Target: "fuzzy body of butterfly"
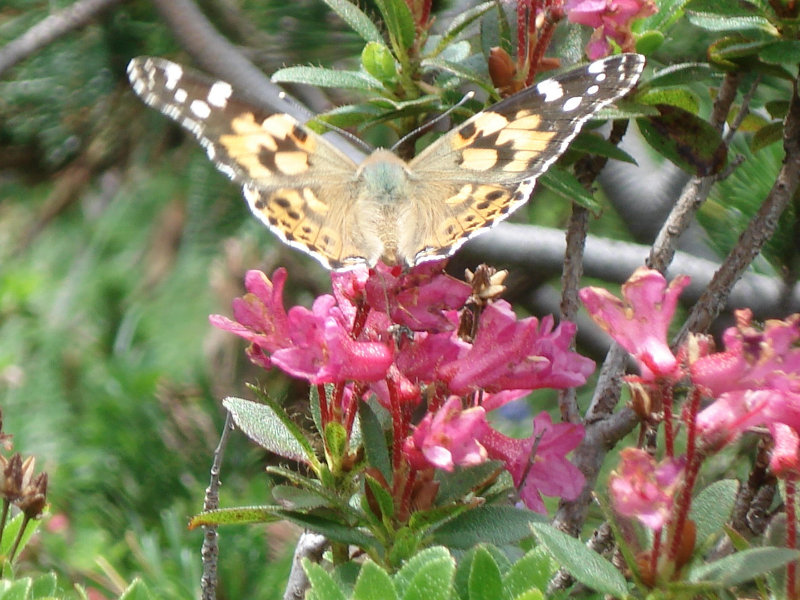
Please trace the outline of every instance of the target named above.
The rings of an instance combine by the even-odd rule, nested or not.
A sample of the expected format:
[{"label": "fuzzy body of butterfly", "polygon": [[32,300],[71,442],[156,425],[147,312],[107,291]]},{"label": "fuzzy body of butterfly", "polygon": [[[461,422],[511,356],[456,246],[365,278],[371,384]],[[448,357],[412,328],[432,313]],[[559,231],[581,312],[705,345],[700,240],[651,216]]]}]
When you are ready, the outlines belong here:
[{"label": "fuzzy body of butterfly", "polygon": [[191,132],[200,142],[218,169],[243,186],[243,193],[253,213],[283,241],[312,255],[329,269],[344,270],[362,264],[372,266],[378,261],[409,266],[449,256],[469,239],[497,224],[527,201],[537,178],[565,151],[584,123],[602,108],[626,94],[636,84],[644,66],[644,56],[621,53],[546,79],[489,107],[440,137],[409,162],[384,149],[377,149],[359,165],[326,140],[284,113],[271,114],[238,99],[231,86],[160,58],[136,57],[127,66],[132,88],[148,105],[153,106]]}]

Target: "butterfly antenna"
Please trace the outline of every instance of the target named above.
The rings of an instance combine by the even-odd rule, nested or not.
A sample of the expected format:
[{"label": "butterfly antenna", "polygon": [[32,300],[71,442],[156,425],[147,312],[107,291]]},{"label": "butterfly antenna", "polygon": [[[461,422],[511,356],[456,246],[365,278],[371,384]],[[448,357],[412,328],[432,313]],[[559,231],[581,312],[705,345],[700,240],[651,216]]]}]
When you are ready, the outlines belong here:
[{"label": "butterfly antenna", "polygon": [[[308,118],[307,122],[312,121],[318,123],[326,128],[339,134],[346,138],[357,146],[369,153],[373,152],[375,150],[371,146],[350,132],[334,125],[321,120],[304,106],[298,103],[294,103],[305,112]],[[283,100],[291,103],[293,99],[284,92],[280,92],[279,97]]]},{"label": "butterfly antenna", "polygon": [[456,109],[460,107],[475,96],[475,92],[471,91],[465,94],[460,101],[436,117],[408,133],[400,139],[392,146],[391,150],[395,150],[410,139],[417,137],[430,130],[433,126],[451,113]]}]

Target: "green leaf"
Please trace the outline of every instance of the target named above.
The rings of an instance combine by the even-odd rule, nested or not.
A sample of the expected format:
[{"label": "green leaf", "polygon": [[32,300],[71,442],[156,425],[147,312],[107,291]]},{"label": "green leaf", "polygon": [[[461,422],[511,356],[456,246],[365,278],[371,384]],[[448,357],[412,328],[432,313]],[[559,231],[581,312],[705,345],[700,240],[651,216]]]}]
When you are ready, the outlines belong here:
[{"label": "green leaf", "polygon": [[602,593],[611,595],[618,598],[624,598],[628,597],[627,585],[625,579],[611,563],[596,553],[590,550],[580,541],[556,529],[548,524],[539,523],[531,525],[540,541],[554,557],[559,564],[566,569],[579,581],[585,585]]},{"label": "green leaf", "polygon": [[569,147],[573,150],[609,158],[633,164],[637,164],[634,158],[624,151],[601,136],[589,131],[583,131],[573,141]]},{"label": "green leaf", "polygon": [[393,533],[392,546],[388,556],[389,565],[398,566],[405,564],[413,557],[417,555],[422,542],[422,534],[418,531],[410,527],[403,527]]},{"label": "green leaf", "polygon": [[391,493],[382,486],[378,480],[366,474],[365,479],[365,485],[369,486],[369,490],[377,503],[381,514],[375,516],[381,518],[391,518],[394,514],[394,501]]},{"label": "green leaf", "polygon": [[659,0],[658,5],[658,10],[656,13],[638,21],[637,25],[641,28],[640,31],[652,30],[665,31],[679,19],[683,16],[683,8],[688,0]]},{"label": "green leaf", "polygon": [[763,547],[741,551],[725,557],[717,561],[700,565],[689,573],[688,580],[692,582],[707,582],[725,588],[746,582],[800,558],[800,551],[785,548]]},{"label": "green leaf", "polygon": [[276,485],[272,487],[271,492],[274,501],[282,507],[294,510],[307,510],[330,504],[327,499],[319,494],[311,490],[288,485]]},{"label": "green leaf", "polygon": [[739,63],[748,61],[754,58],[762,48],[766,46],[769,42],[762,40],[753,40],[738,34],[724,37],[711,44],[708,49],[708,56],[710,61],[720,68],[729,70],[739,68]]},{"label": "green leaf", "polygon": [[767,101],[764,106],[765,108],[773,119],[783,119],[787,115],[789,106],[789,100],[777,99],[775,100]]},{"label": "green leaf", "polygon": [[689,112],[697,113],[699,110],[699,102],[693,93],[687,89],[683,88],[673,88],[667,89],[661,88],[637,95],[637,101],[646,104],[655,106],[661,104],[675,106]]},{"label": "green leaf", "polygon": [[391,483],[393,474],[387,441],[379,420],[377,416],[367,402],[360,402],[358,408],[362,431],[362,438],[367,464],[378,469],[387,481]]},{"label": "green leaf", "polygon": [[572,173],[554,164],[539,178],[539,182],[552,191],[568,200],[586,208],[594,213],[599,213],[601,205],[580,183]]},{"label": "green leaf", "polygon": [[513,52],[513,46],[511,40],[511,29],[505,12],[501,3],[497,1],[495,10],[489,11],[480,22],[480,41],[481,53],[487,60],[493,47],[497,47],[501,48],[511,55]]},{"label": "green leaf", "polygon": [[446,504],[450,502],[460,500],[468,493],[485,484],[503,468],[503,464],[499,461],[489,461],[470,467],[456,467],[453,472],[437,471],[436,478],[440,486],[436,499],[438,504]]},{"label": "green leaf", "polygon": [[440,546],[434,546],[420,551],[410,558],[405,563],[395,575],[394,580],[395,587],[400,597],[405,599],[406,592],[414,579],[427,564],[453,560],[448,550]]},{"label": "green leaf", "polygon": [[654,30],[650,30],[640,34],[636,37],[635,46],[636,52],[647,55],[650,55],[656,51],[661,47],[665,39],[664,34],[659,31]]},{"label": "green leaf", "polygon": [[759,58],[768,63],[784,65],[795,65],[800,62],[800,41],[792,40],[781,40],[765,46],[758,53]]},{"label": "green leaf", "polygon": [[368,42],[382,42],[382,37],[379,30],[366,14],[359,9],[357,5],[349,0],[322,0],[363,39]]},{"label": "green leaf", "polygon": [[754,153],[776,142],[783,141],[784,126],[782,121],[777,121],[768,124],[761,128],[754,134],[750,144],[750,148]]},{"label": "green leaf", "polygon": [[365,45],[361,55],[361,61],[365,71],[379,80],[386,82],[396,77],[397,73],[395,61],[394,57],[388,47],[379,42],[370,42]]},{"label": "green leaf", "polygon": [[450,548],[467,549],[479,543],[488,543],[499,545],[515,542],[529,535],[529,525],[543,521],[544,517],[528,510],[505,506],[484,505],[464,512],[435,530],[432,535],[436,543],[440,543]]},{"label": "green leaf", "polygon": [[304,462],[313,467],[318,464],[313,449],[302,433],[292,421],[283,409],[273,404],[267,405],[233,397],[223,399],[223,406],[230,411],[237,426],[249,438],[263,448],[286,458]]},{"label": "green leaf", "polygon": [[151,600],[153,596],[144,582],[137,578],[126,588],[120,596],[118,600]]},{"label": "green leaf", "polygon": [[482,547],[477,549],[472,561],[469,577],[469,596],[470,600],[502,600],[509,597],[504,592],[502,584],[500,569],[492,556],[485,548]]},{"label": "green leaf", "polygon": [[358,546],[363,549],[369,549],[376,546],[376,540],[370,535],[359,528],[316,515],[282,509],[274,511],[276,514],[301,526],[323,535],[331,541]]},{"label": "green leaf", "polygon": [[698,543],[703,544],[710,538],[722,532],[722,528],[728,520],[733,509],[738,486],[738,482],[734,480],[722,480],[713,483],[707,487],[693,500],[690,515],[690,519],[695,523]]},{"label": "green leaf", "polygon": [[543,546],[537,546],[516,562],[511,567],[505,574],[503,578],[503,586],[514,599],[524,593],[533,590],[545,591],[549,581],[558,568],[553,559]]},{"label": "green leaf", "polygon": [[727,148],[723,142],[718,131],[706,122],[690,112],[668,105],[657,105],[660,116],[636,119],[641,132],[648,143],[661,154],[678,166],[697,176],[707,176],[717,173],[725,166],[727,159]]},{"label": "green leaf", "polygon": [[283,83],[299,83],[323,87],[330,87],[369,90],[382,90],[382,83],[370,75],[359,71],[341,70],[330,69],[321,67],[303,66],[294,66],[277,70],[271,77],[272,81]]},{"label": "green leaf", "polygon": [[423,561],[414,571],[413,576],[406,580],[407,584],[402,595],[402,600],[449,600],[452,587],[453,576],[455,569],[455,560],[449,556]]},{"label": "green leaf", "polygon": [[[19,513],[8,521],[5,526],[2,543],[0,546],[0,555],[4,556],[8,556],[12,547],[16,542],[21,527],[25,519],[23,513]],[[38,530],[42,522],[39,518],[27,520],[26,528],[18,543],[17,554],[25,548],[35,532]]]},{"label": "green leaf", "polygon": [[397,55],[405,55],[405,51],[413,45],[416,30],[412,14],[406,3],[402,0],[374,0],[381,14],[391,39]]},{"label": "green leaf", "polygon": [[15,581],[4,580],[0,581],[0,600],[29,600],[32,586],[32,581],[30,577],[26,577]]},{"label": "green leaf", "polygon": [[693,63],[683,63],[669,66],[655,72],[644,85],[640,86],[640,90],[670,86],[684,85],[695,82],[707,80],[713,72],[709,64],[692,62]]},{"label": "green leaf", "polygon": [[335,464],[340,464],[347,450],[348,434],[343,424],[331,420],[326,426],[324,433],[327,451],[332,457]]},{"label": "green leaf", "polygon": [[57,577],[54,573],[50,572],[37,577],[33,582],[31,591],[31,595],[33,599],[55,596],[58,585]]},{"label": "green leaf", "polygon": [[438,45],[431,55],[437,55],[443,51],[448,44],[462,31],[495,6],[495,1],[489,1],[477,5],[457,14],[442,34]]},{"label": "green leaf", "polygon": [[212,526],[237,524],[268,523],[280,520],[280,515],[276,514],[280,507],[268,506],[255,506],[253,507],[242,507],[218,509],[203,512],[191,518],[189,525],[189,529],[194,529],[201,526]]},{"label": "green leaf", "polygon": [[328,572],[319,565],[304,557],[302,564],[311,586],[310,591],[313,592],[317,600],[346,600],[344,593],[340,590],[338,585]]},{"label": "green leaf", "polygon": [[368,558],[361,568],[353,590],[352,600],[398,600],[397,592],[391,579],[387,572]]},{"label": "green leaf", "polygon": [[779,33],[766,16],[757,12],[754,5],[734,0],[691,0],[684,7],[688,20],[693,24],[701,28],[711,31],[760,30],[765,31],[776,37]]},{"label": "green leaf", "polygon": [[441,52],[438,58],[441,60],[451,64],[461,64],[470,56],[471,46],[469,42],[465,40],[463,40],[449,45]]}]

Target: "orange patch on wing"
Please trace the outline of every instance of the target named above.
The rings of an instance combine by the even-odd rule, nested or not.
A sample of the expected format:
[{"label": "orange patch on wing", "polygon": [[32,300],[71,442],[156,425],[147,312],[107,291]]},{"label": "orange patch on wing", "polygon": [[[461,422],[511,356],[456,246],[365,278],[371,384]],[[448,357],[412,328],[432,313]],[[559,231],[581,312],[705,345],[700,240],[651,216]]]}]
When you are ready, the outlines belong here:
[{"label": "orange patch on wing", "polygon": [[462,153],[462,160],[460,166],[465,169],[476,171],[485,171],[491,169],[497,163],[498,157],[497,151],[493,149],[473,148],[465,148]]}]

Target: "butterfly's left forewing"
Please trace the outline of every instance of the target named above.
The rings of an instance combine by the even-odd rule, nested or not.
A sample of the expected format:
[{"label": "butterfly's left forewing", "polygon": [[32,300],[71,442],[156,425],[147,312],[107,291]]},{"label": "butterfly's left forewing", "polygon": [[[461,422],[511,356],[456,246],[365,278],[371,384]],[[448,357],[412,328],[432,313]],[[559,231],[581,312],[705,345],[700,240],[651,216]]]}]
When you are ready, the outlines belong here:
[{"label": "butterfly's left forewing", "polygon": [[356,164],[335,147],[287,114],[267,112],[240,99],[228,83],[211,79],[197,72],[166,60],[153,57],[138,57],[129,62],[128,73],[134,91],[147,103],[177,122],[196,137],[218,169],[243,186],[244,195],[253,213],[285,242],[309,253],[328,268],[339,269],[377,260],[383,250],[380,242],[350,226],[356,216],[354,186]]},{"label": "butterfly's left forewing", "polygon": [[644,57],[636,54],[623,54],[604,59],[541,82],[508,98],[477,114],[426,148],[409,165],[416,178],[406,210],[406,221],[415,223],[415,231],[400,231],[400,252],[411,264],[450,255],[467,240],[502,220],[527,201],[537,178],[565,151],[584,123],[603,107],[624,95],[636,84],[644,65]]}]

